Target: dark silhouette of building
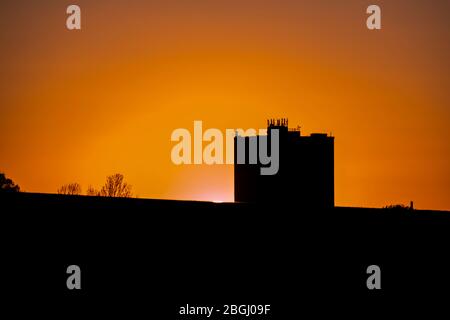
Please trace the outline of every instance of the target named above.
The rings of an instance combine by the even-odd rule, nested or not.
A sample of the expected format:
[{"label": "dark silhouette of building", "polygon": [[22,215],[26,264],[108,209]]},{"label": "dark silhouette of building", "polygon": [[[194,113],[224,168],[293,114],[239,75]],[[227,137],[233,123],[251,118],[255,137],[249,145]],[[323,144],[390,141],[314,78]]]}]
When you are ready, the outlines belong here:
[{"label": "dark silhouette of building", "polygon": [[[273,175],[261,175],[260,168],[265,166],[259,161],[255,164],[249,164],[250,143],[254,143],[259,146],[260,136],[244,137],[235,136],[234,145],[235,156],[234,167],[234,190],[236,202],[293,202],[302,207],[314,207],[327,208],[334,207],[334,137],[319,133],[314,133],[309,136],[301,136],[299,127],[292,129],[288,128],[288,119],[268,120],[267,143],[270,155],[271,130],[279,129],[279,171]],[[245,164],[239,164],[237,160],[237,139],[245,139]]]}]

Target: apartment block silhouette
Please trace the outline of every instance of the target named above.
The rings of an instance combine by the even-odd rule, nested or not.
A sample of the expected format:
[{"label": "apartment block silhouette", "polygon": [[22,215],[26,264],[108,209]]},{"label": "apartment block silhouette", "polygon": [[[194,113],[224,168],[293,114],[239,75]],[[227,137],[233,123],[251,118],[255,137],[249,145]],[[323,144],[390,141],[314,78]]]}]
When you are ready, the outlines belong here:
[{"label": "apartment block silhouette", "polygon": [[[271,130],[279,129],[279,171],[273,175],[262,175],[260,170],[264,165],[258,160],[256,164],[250,164],[249,158],[250,144],[255,143],[259,151],[259,142],[261,136],[242,137],[236,136],[234,142],[234,194],[236,202],[243,202],[262,203],[291,202],[295,203],[300,207],[327,208],[334,207],[334,137],[321,133],[314,133],[309,136],[302,136],[299,128],[293,129],[288,128],[288,119],[268,120],[267,137],[267,146],[270,155]],[[238,139],[245,142],[245,163],[241,164],[237,163]]]}]

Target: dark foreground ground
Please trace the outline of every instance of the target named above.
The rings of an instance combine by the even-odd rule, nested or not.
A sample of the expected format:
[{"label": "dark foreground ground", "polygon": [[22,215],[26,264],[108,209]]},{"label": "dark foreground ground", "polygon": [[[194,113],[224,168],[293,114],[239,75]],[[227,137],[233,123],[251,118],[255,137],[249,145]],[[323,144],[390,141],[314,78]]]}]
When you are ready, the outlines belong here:
[{"label": "dark foreground ground", "polygon": [[[211,319],[294,319],[344,315],[364,319],[372,317],[413,314],[420,308],[428,311],[447,310],[450,293],[450,264],[448,260],[450,239],[450,212],[383,210],[379,209],[339,208],[328,210],[298,209],[296,204],[265,206],[195,202],[65,196],[22,193],[18,194],[0,194],[2,247],[2,305],[13,309],[15,314],[44,312],[49,316],[63,319],[70,315],[84,316],[159,319],[208,319],[205,315],[187,317],[178,314],[181,306],[214,306],[218,310]],[[224,315],[222,311],[229,304],[271,304],[269,315],[246,316]],[[66,268],[73,263],[81,267],[81,290],[68,290],[66,286]],[[381,269],[381,290],[367,290],[368,265],[378,265]]]}]

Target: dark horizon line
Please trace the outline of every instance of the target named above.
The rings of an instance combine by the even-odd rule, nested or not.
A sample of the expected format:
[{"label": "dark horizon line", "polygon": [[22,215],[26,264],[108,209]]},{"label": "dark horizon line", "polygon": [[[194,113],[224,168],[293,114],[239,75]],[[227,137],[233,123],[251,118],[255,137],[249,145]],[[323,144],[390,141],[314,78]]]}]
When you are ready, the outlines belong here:
[{"label": "dark horizon line", "polygon": [[[182,203],[180,202],[203,204],[211,204],[219,206],[222,205],[239,205],[248,206],[261,205],[261,203],[247,202],[234,202],[206,200],[193,200],[171,199],[145,198],[133,197],[118,197],[98,196],[86,195],[82,194],[74,195],[52,193],[19,191],[21,192],[6,192],[0,193],[0,196],[16,196],[23,195],[62,198],[69,197],[92,198],[90,199],[96,198],[100,200],[127,201],[159,202],[167,202]],[[409,209],[408,207],[400,208],[372,207],[363,207],[335,206],[332,208],[328,208],[324,210],[346,209],[347,210],[377,210],[384,211],[421,212],[419,213],[427,212],[446,213],[450,214],[450,210],[440,209]],[[304,210],[313,209],[318,209],[313,207],[314,208],[304,208]],[[395,206],[400,204],[394,204]]]}]

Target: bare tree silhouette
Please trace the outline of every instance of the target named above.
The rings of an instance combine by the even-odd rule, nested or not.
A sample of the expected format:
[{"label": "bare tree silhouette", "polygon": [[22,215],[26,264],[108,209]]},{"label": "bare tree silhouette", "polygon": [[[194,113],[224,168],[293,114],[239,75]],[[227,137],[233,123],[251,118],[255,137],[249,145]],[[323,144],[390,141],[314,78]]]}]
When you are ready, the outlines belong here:
[{"label": "bare tree silhouette", "polygon": [[86,192],[86,195],[91,196],[100,196],[100,192],[97,190],[91,185],[90,184]]},{"label": "bare tree silhouette", "polygon": [[125,182],[124,181],[124,176],[118,173],[107,177],[107,180],[103,187],[99,190],[97,190],[91,186],[88,187],[86,194],[90,196],[116,197],[123,197],[127,198],[132,196],[132,191],[131,193],[132,186]]},{"label": "bare tree silhouette", "polygon": [[20,192],[20,187],[14,183],[11,179],[7,178],[5,174],[4,173],[0,173],[0,192]]},{"label": "bare tree silhouette", "polygon": [[66,184],[60,187],[57,191],[58,194],[71,195],[80,195],[81,193],[81,188],[80,184],[76,183],[68,183],[70,184]]},{"label": "bare tree silhouette", "polygon": [[112,197],[131,197],[132,193],[131,192],[131,185],[127,184],[124,180],[124,176],[118,173],[107,177],[107,180],[104,186],[101,188],[100,193],[101,196]]}]

